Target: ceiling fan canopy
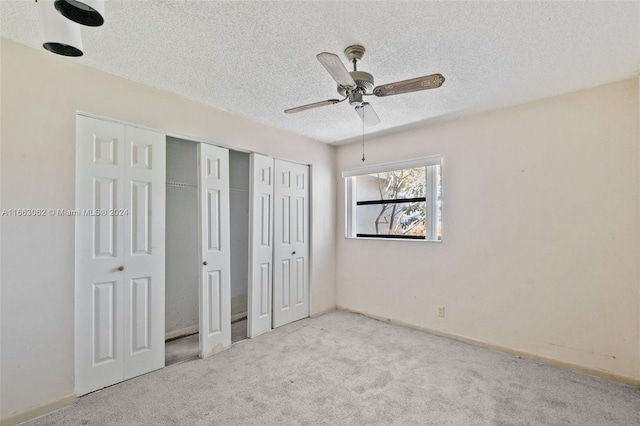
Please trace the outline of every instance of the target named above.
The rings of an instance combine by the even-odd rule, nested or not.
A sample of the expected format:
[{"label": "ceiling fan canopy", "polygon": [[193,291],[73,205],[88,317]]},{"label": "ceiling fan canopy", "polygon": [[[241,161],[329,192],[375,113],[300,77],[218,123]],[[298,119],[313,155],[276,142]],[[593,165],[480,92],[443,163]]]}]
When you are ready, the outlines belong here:
[{"label": "ceiling fan canopy", "polygon": [[284,113],[294,113],[327,105],[339,103],[348,99],[366,126],[372,126],[378,124],[380,120],[372,106],[367,102],[363,100],[365,96],[383,97],[400,94],[437,88],[444,84],[445,78],[438,73],[382,85],[375,87],[373,75],[367,72],[357,70],[357,61],[361,60],[365,52],[365,48],[359,44],[346,47],[344,54],[353,65],[353,71],[349,72],[337,55],[327,52],[319,53],[316,57],[337,83],[337,91],[344,98],[340,99],[330,99],[285,110]]}]

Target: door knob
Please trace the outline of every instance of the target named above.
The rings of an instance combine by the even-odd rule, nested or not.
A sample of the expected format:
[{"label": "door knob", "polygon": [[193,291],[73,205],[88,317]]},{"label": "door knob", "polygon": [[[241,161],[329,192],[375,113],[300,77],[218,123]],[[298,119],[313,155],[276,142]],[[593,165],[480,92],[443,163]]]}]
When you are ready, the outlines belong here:
[{"label": "door knob", "polygon": [[124,266],[120,266],[116,269],[118,269],[118,271],[124,271]]},{"label": "door knob", "polygon": [[296,251],[294,251],[293,250],[292,255],[295,255],[296,253]]},{"label": "door knob", "polygon": [[208,262],[207,264],[207,261],[203,261],[202,265],[203,264],[205,266],[207,266]]}]

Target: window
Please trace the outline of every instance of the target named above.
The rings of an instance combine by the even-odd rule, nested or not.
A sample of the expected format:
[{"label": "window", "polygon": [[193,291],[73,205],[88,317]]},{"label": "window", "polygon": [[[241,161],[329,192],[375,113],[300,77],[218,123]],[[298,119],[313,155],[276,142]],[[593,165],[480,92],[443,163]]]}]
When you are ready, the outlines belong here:
[{"label": "window", "polygon": [[440,241],[442,233],[441,226],[441,156],[433,157],[365,167],[344,172],[346,199],[346,238],[383,238]]}]

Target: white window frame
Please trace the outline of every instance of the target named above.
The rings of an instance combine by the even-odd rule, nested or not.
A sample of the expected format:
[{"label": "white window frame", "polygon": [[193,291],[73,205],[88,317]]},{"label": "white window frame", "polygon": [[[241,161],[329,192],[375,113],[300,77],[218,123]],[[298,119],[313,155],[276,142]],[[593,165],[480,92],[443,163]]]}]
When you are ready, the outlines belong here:
[{"label": "white window frame", "polygon": [[[370,240],[379,240],[435,242],[442,242],[437,237],[438,218],[437,187],[436,170],[427,166],[440,165],[440,174],[442,177],[442,169],[443,163],[441,154],[429,157],[386,163],[351,169],[342,172],[342,176],[345,182],[345,238],[351,239]],[[356,192],[355,177],[359,176],[405,169],[417,168],[418,167],[427,167],[426,172],[427,183],[425,196],[426,198],[427,218],[430,222],[427,227],[427,234],[424,239],[414,239],[387,237],[358,237],[356,231]]]}]

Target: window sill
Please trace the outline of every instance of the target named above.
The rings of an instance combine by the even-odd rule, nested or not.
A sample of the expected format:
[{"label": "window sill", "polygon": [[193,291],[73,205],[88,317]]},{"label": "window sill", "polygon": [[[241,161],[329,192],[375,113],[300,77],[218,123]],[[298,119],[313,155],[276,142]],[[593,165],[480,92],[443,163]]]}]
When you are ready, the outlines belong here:
[{"label": "window sill", "polygon": [[344,238],[348,240],[374,241],[401,241],[406,242],[429,243],[441,243],[443,240],[438,240],[416,239],[392,238],[387,238],[365,237],[355,237],[345,236]]}]

